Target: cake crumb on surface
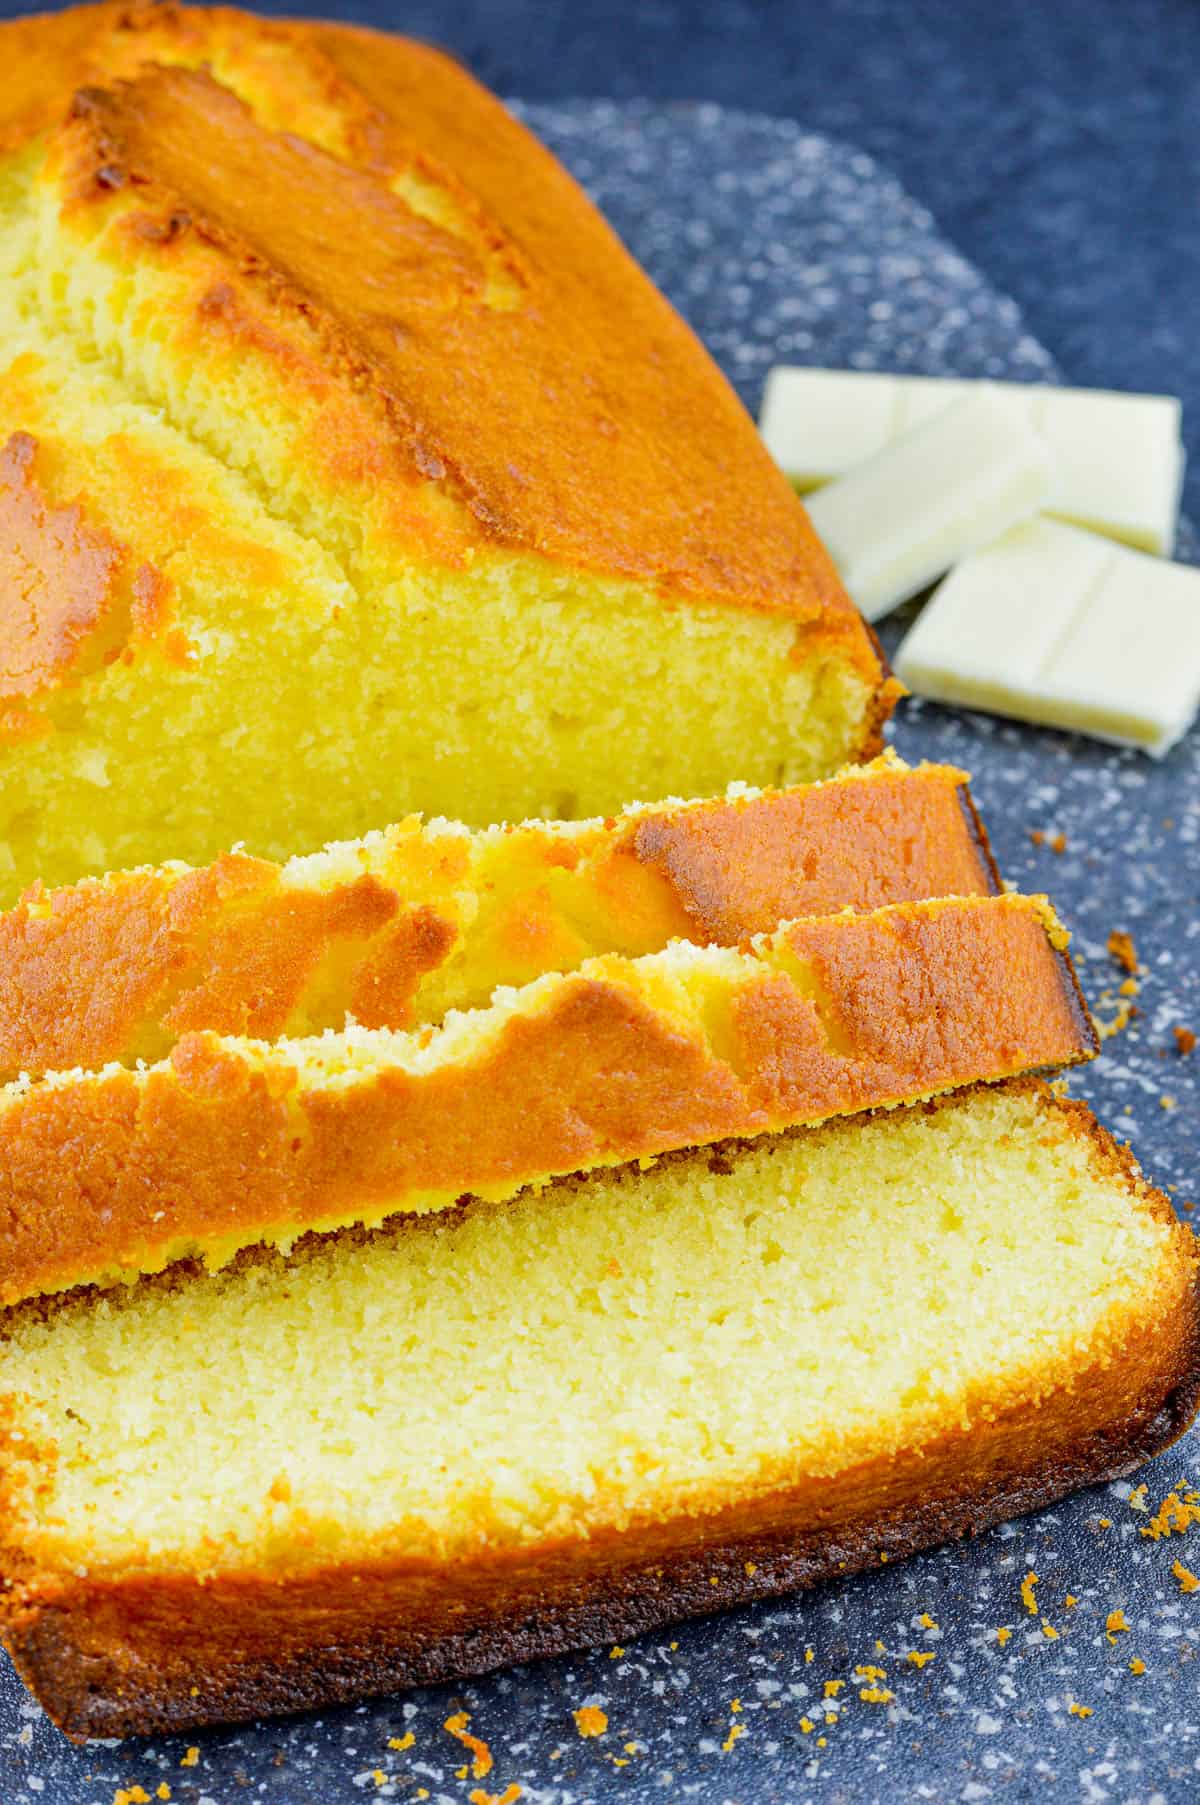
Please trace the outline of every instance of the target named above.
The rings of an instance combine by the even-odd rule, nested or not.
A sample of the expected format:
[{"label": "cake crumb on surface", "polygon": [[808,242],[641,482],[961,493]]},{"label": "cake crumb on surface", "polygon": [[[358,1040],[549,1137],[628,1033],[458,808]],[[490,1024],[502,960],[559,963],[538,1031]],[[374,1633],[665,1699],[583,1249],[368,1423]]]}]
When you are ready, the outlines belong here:
[{"label": "cake crumb on surface", "polygon": [[193,1745],[188,1747],[180,1762],[180,1766],[189,1768],[194,1767],[199,1763],[200,1755],[199,1746]]},{"label": "cake crumb on surface", "polygon": [[739,1739],[746,1734],[745,1725],[734,1722],[731,1722],[727,1736],[721,1746],[724,1753],[730,1753]]},{"label": "cake crumb on surface", "polygon": [[886,1704],[892,1702],[895,1696],[894,1692],[887,1688],[873,1685],[860,1688],[859,1698],[865,1702],[876,1704]]},{"label": "cake crumb on surface", "polygon": [[1049,1640],[1055,1640],[1059,1639],[1059,1632],[1048,1620],[1043,1619],[1041,1625],[1042,1635]]},{"label": "cake crumb on surface", "polygon": [[1131,1627],[1127,1620],[1123,1611],[1118,1608],[1108,1613],[1105,1626],[1107,1638],[1110,1644],[1114,1644],[1117,1634],[1130,1632]]},{"label": "cake crumb on surface", "polygon": [[938,1628],[938,1624],[928,1612],[923,1612],[918,1619],[918,1626],[927,1630],[933,1630]]},{"label": "cake crumb on surface", "polygon": [[920,1669],[936,1658],[934,1651],[921,1651],[909,1650],[906,1655],[906,1661]]},{"label": "cake crumb on surface", "polygon": [[811,1733],[815,1727],[812,1721],[806,1717],[800,1718],[800,1729],[803,1734],[807,1735]]},{"label": "cake crumb on surface", "polygon": [[473,1788],[468,1797],[468,1805],[515,1805],[522,1796],[522,1788],[517,1782],[511,1782],[502,1793],[494,1794],[490,1793],[481,1788]]},{"label": "cake crumb on surface", "polygon": [[1136,974],[1140,968],[1135,944],[1130,934],[1119,930],[1114,930],[1109,934],[1106,944],[1108,953],[1131,975]]},{"label": "cake crumb on surface", "polygon": [[608,1730],[608,1715],[599,1707],[585,1704],[574,1711],[573,1716],[578,1733],[583,1738],[594,1738],[602,1735]]},{"label": "cake crumb on surface", "polygon": [[1146,1663],[1139,1657],[1134,1657],[1128,1662],[1129,1670],[1134,1674],[1140,1676],[1146,1672]]},{"label": "cake crumb on surface", "polygon": [[1020,1590],[1021,1598],[1027,1612],[1033,1615],[1038,1615],[1038,1609],[1035,1593],[1035,1588],[1038,1582],[1038,1575],[1030,1570],[1022,1581]]},{"label": "cake crumb on surface", "polygon": [[1075,1716],[1083,1719],[1089,1717],[1093,1714],[1093,1708],[1084,1705],[1075,1701],[1071,1701],[1068,1706],[1069,1715]]},{"label": "cake crumb on surface", "polygon": [[1001,1626],[997,1628],[995,1633],[997,1642],[1000,1647],[1004,1647],[1011,1638],[1012,1633],[1011,1629],[1006,1626]]},{"label": "cake crumb on surface", "polygon": [[410,1730],[402,1737],[390,1737],[387,1744],[390,1751],[401,1752],[414,1746],[415,1740],[414,1733]]},{"label": "cake crumb on surface", "polygon": [[1177,1024],[1172,1030],[1178,1052],[1181,1057],[1188,1057],[1194,1050],[1197,1043],[1197,1036],[1195,1032]]},{"label": "cake crumb on surface", "polygon": [[824,1696],[827,1698],[836,1698],[845,1686],[845,1681],[840,1679],[828,1680],[824,1682]]}]

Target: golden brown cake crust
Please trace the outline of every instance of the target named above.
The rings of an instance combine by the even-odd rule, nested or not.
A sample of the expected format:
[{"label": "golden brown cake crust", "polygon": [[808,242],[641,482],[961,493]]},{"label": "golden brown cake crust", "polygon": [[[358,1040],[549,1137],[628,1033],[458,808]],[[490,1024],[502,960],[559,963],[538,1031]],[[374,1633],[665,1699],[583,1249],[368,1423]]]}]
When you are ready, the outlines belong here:
[{"label": "golden brown cake crust", "polygon": [[[159,1053],[179,1034],[205,1030],[264,1038],[343,1025],[347,1012],[366,1027],[408,1027],[420,981],[470,940],[451,903],[455,887],[472,882],[462,841],[448,838],[429,847],[443,901],[407,899],[402,873],[393,884],[368,873],[325,889],[281,884],[278,864],[230,853],[201,870],[136,872],[47,893],[38,885],[0,919],[0,1076],[101,1065]],[[997,893],[999,881],[962,774],[948,767],[874,770],[870,776],[767,794],[757,799],[654,811],[614,823],[592,856],[597,896],[622,915],[629,913],[624,864],[632,859],[645,879],[637,895],[661,914],[661,945],[679,933],[703,943],[735,944],[788,918],[940,896]],[[554,943],[553,894],[532,886],[511,930],[533,945]],[[546,868],[576,858],[574,841],[546,835]]]},{"label": "golden brown cake crust", "polygon": [[566,976],[536,1010],[514,1013],[476,1052],[412,1073],[392,1064],[344,1085],[300,1080],[287,1043],[254,1054],[211,1036],[185,1035],[166,1062],[142,1074],[124,1069],[67,1082],[35,1084],[0,1111],[0,1303],[71,1286],[114,1270],[153,1270],[179,1248],[254,1241],[347,1219],[374,1220],[432,1195],[447,1205],[465,1193],[505,1196],[548,1177],[931,1095],[981,1079],[992,1080],[1090,1058],[1097,1045],[1057,928],[1036,899],[1008,896],[904,905],[874,913],[801,921],[786,930],[796,977],[765,962],[727,992],[726,1008],[706,1033],[684,1025],[639,990],[634,961],[619,980],[581,974]]},{"label": "golden brown cake crust", "polygon": [[[884,680],[878,653],[800,506],[723,376],[563,169],[503,107],[445,55],[406,40],[347,26],[266,20],[232,10],[107,5],[2,26],[0,48],[12,78],[0,100],[0,145],[17,146],[36,131],[58,131],[65,205],[99,211],[129,207],[129,254],[170,261],[194,239],[218,253],[224,274],[200,301],[197,323],[253,333],[260,352],[269,340],[263,317],[312,334],[314,381],[370,390],[384,409],[392,441],[331,446],[329,464],[370,471],[435,557],[462,560],[470,543],[543,553],[565,564],[795,621],[807,648],[828,641],[874,687]],[[214,72],[231,46],[236,54],[276,54],[280,89],[301,78],[337,154],[293,130],[273,130]],[[432,483],[474,524],[464,533],[403,498]],[[439,219],[410,205],[409,177],[436,194]],[[897,690],[880,689],[877,712],[887,713]],[[294,341],[276,350],[295,367]]]},{"label": "golden brown cake crust", "polygon": [[[23,1678],[58,1725],[72,1738],[181,1730],[195,1725],[312,1708],[411,1685],[440,1682],[576,1647],[630,1639],[669,1621],[794,1590],[1044,1507],[1074,1488],[1119,1477],[1170,1445],[1189,1426],[1200,1398],[1200,1308],[1193,1237],[1182,1227],[1157,1316],[1131,1326],[1125,1342],[1060,1378],[1047,1394],[981,1413],[970,1431],[954,1430],[896,1457],[704,1514],[454,1563],[372,1560],[303,1573],[223,1573],[204,1581],[184,1572],[47,1577],[5,1562],[12,1584],[0,1608],[5,1640]],[[1058,1103],[1107,1166],[1164,1221],[1171,1209],[1082,1105]]]}]

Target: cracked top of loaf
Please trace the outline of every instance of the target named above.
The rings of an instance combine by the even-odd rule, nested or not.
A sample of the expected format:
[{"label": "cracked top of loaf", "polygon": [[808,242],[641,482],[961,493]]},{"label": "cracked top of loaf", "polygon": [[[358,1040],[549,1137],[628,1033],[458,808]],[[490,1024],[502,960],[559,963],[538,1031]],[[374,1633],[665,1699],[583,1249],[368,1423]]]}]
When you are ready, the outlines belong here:
[{"label": "cracked top of loaf", "polygon": [[[851,607],[791,488],[773,466],[737,399],[687,327],[651,285],[568,174],[503,107],[449,59],[424,45],[351,27],[261,20],[232,10],[98,5],[4,25],[0,148],[15,154],[37,134],[51,133],[53,180],[62,204],[87,233],[118,237],[126,255],[131,306],[145,277],[189,320],[198,358],[234,349],[248,364],[246,398],[267,371],[307,416],[299,453],[320,463],[327,483],[367,484],[394,531],[434,558],[460,562],[496,542],[599,572],[861,634]],[[104,548],[80,545],[80,587],[104,581]]]}]

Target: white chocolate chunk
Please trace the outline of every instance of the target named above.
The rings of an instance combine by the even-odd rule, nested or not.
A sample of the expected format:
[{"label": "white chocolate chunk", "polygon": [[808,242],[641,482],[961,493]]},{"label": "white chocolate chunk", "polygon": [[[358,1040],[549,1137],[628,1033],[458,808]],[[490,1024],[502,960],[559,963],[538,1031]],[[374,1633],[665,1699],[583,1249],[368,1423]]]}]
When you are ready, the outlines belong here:
[{"label": "white chocolate chunk", "polygon": [[762,435],[776,462],[804,492],[843,475],[905,433],[984,385],[1003,393],[1024,408],[1029,423],[1045,438],[1056,466],[1055,484],[1045,511],[1150,552],[1168,556],[1173,551],[1184,470],[1180,403],[1173,397],[1032,385],[776,366],[768,376],[760,420]]},{"label": "white chocolate chunk", "polygon": [[1200,570],[1133,552],[1096,535],[1042,518],[1016,527],[959,565],[938,588],[897,652],[896,673],[913,692],[941,701],[962,704],[1042,724],[1078,730],[1162,756],[1181,738],[1200,708]]},{"label": "white chocolate chunk", "polygon": [[830,553],[849,592],[868,620],[875,620],[927,586],[964,555],[1041,509],[1050,493],[1054,471],[1043,441],[1008,398],[982,387],[919,426],[811,497],[807,504],[812,522]]}]

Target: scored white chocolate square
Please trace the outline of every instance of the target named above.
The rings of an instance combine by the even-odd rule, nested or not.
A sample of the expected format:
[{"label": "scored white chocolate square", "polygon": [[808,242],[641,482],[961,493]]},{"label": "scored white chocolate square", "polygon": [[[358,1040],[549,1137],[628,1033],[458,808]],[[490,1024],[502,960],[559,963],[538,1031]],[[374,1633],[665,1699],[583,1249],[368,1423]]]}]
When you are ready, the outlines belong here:
[{"label": "scored white chocolate square", "polygon": [[1029,424],[1045,438],[1056,467],[1055,484],[1044,511],[1150,552],[1170,556],[1174,544],[1185,461],[1180,435],[1181,407],[1174,397],[1097,390],[776,366],[768,376],[760,419],[763,437],[775,460],[803,492],[843,475],[922,423],[983,386],[1003,393],[1024,409]]},{"label": "scored white chocolate square", "polygon": [[964,555],[1042,508],[1052,488],[1053,468],[1043,440],[1029,425],[1022,410],[997,392],[981,386],[809,498],[808,511],[851,596],[868,620],[876,620],[927,586]]},{"label": "scored white chocolate square", "polygon": [[896,673],[913,692],[936,700],[975,707],[1045,725],[1074,729],[1162,756],[1183,736],[1200,706],[1200,570],[1133,552],[1097,535],[1042,518],[1016,527],[959,565],[937,589],[898,651]]}]

